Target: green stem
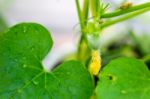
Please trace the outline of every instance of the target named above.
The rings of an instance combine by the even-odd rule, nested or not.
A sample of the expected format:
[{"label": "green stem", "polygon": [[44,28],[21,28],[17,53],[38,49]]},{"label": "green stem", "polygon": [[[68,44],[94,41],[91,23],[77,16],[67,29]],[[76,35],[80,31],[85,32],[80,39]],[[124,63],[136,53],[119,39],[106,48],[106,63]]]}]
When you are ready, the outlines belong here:
[{"label": "green stem", "polygon": [[100,12],[101,8],[101,0],[97,0],[96,5],[97,3],[97,9],[96,7],[97,11],[97,17],[100,18],[101,18],[101,12],[100,14],[101,10]]},{"label": "green stem", "polygon": [[90,0],[91,8],[92,17],[93,17],[96,22],[97,10],[97,0]]},{"label": "green stem", "polygon": [[142,4],[131,7],[127,9],[122,10],[118,10],[114,12],[106,13],[101,16],[101,18],[110,18],[122,15],[136,11],[147,8],[148,7],[150,7],[150,2],[148,2],[143,4]]},{"label": "green stem", "polygon": [[76,4],[78,15],[80,23],[81,30],[84,29],[84,22],[81,9],[80,6],[79,0],[76,0]]},{"label": "green stem", "polygon": [[127,20],[136,16],[144,13],[150,10],[150,7],[143,9],[139,11],[137,11],[122,17],[115,20],[109,21],[101,25],[101,28],[104,28],[112,25],[123,21]]},{"label": "green stem", "polygon": [[87,23],[88,18],[89,6],[89,0],[84,0],[83,8],[83,12],[81,13],[83,13],[84,25],[88,24]]},{"label": "green stem", "polygon": [[83,10],[81,10],[79,2],[79,0],[76,0],[76,4],[78,13],[79,21],[80,21],[81,33],[82,33],[81,36],[78,47],[77,55],[77,59],[83,63],[85,63],[86,57],[87,57],[87,53],[90,53],[88,52],[87,52],[89,48],[88,49],[87,39],[86,41],[85,31],[84,30],[87,24],[88,15],[89,7],[89,0],[84,0]]}]

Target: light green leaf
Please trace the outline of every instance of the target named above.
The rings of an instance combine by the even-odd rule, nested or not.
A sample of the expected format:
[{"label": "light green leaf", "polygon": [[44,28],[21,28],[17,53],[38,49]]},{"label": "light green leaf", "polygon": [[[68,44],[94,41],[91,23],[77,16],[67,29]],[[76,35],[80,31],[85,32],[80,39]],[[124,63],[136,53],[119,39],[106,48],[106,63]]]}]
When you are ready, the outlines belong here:
[{"label": "light green leaf", "polygon": [[43,59],[47,54],[51,48],[52,46],[52,40],[50,35],[48,31],[42,26],[38,24],[32,23],[23,23],[15,26],[11,28],[6,32],[1,35],[0,36],[0,99],[55,99],[86,99],[90,98],[93,88],[93,84],[92,79],[88,71],[79,62],[73,61],[69,61],[64,63],[59,66],[54,70],[52,72],[48,72],[44,70],[42,64],[41,64]]},{"label": "light green leaf", "polygon": [[142,62],[136,59],[130,58],[120,58],[115,60],[114,60],[109,63],[103,70],[99,77],[100,81],[99,79],[98,85],[96,89],[97,99],[149,99],[150,95],[150,73],[146,65]]}]

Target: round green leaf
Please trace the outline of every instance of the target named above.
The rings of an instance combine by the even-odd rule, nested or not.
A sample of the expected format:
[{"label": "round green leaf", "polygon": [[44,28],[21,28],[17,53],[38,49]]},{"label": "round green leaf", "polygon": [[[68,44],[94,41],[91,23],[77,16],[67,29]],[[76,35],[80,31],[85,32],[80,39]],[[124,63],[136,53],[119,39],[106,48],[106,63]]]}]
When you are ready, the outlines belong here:
[{"label": "round green leaf", "polygon": [[142,62],[136,59],[130,58],[120,58],[115,60],[114,60],[109,63],[103,70],[99,77],[100,81],[99,79],[98,85],[96,89],[97,99],[149,99],[150,95],[150,73],[146,65]]},{"label": "round green leaf", "polygon": [[42,64],[41,64],[43,59],[47,54],[51,48],[52,46],[52,40],[50,35],[48,31],[42,26],[38,24],[32,23],[23,23],[14,26],[0,36],[0,99],[55,99],[87,99],[91,96],[93,88],[93,84],[92,79],[88,71],[79,62],[73,61],[69,61],[64,63],[59,66],[54,70],[52,72],[48,72],[44,70]]}]

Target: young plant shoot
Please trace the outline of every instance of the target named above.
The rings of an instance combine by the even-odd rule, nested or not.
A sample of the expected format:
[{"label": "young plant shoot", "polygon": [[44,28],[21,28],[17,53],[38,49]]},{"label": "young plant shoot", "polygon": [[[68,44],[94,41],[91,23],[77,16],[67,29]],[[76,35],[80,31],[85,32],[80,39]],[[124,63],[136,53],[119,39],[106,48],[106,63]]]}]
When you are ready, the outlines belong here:
[{"label": "young plant shoot", "polygon": [[[44,69],[42,62],[45,57],[50,51],[53,45],[53,41],[50,32],[46,28],[39,24],[30,22],[24,23],[20,23],[9,28],[0,28],[0,99],[150,99],[150,72],[148,68],[150,61],[150,53],[149,49],[150,45],[150,39],[147,35],[143,42],[142,39],[137,39],[137,37],[130,32],[130,36],[136,43],[135,45],[138,50],[132,49],[131,45],[126,47],[134,57],[128,57],[110,58],[111,55],[117,55],[122,52],[122,54],[126,50],[118,50],[119,46],[116,51],[109,50],[105,52],[107,58],[103,57],[102,49],[100,46],[101,42],[102,31],[113,25],[127,20],[142,14],[146,12],[150,11],[150,2],[145,3],[137,5],[131,2],[125,2],[117,7],[114,11],[110,12],[107,10],[111,8],[110,3],[106,3],[101,0],[83,0],[83,4],[80,0],[75,0],[79,21],[80,26],[80,30],[81,36],[77,48],[77,52],[75,56],[75,60],[64,61],[50,72]],[[109,57],[109,61],[104,64],[104,63]],[[139,52],[141,54],[135,54],[135,52]],[[140,59],[136,59],[137,55]]]}]

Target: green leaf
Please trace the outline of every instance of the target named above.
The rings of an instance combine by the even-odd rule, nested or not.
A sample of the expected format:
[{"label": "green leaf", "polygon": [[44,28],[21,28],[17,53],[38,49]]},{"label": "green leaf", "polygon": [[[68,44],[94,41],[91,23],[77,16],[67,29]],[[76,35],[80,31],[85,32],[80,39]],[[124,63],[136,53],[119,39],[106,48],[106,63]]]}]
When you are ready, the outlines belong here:
[{"label": "green leaf", "polygon": [[114,60],[109,63],[103,70],[99,77],[100,79],[100,80],[96,89],[97,99],[149,99],[150,95],[150,73],[146,65],[142,62],[136,59],[130,58],[121,58]]},{"label": "green leaf", "polygon": [[79,62],[73,61],[69,61],[64,63],[59,66],[54,70],[52,72],[48,72],[43,69],[42,62],[43,58],[47,55],[52,46],[52,40],[50,35],[48,31],[42,26],[38,24],[32,23],[23,23],[15,26],[11,28],[6,32],[1,35],[0,36],[0,99],[11,99],[9,98],[18,99],[83,99],[87,99],[91,96],[93,88],[93,84],[92,79],[88,71]]}]

